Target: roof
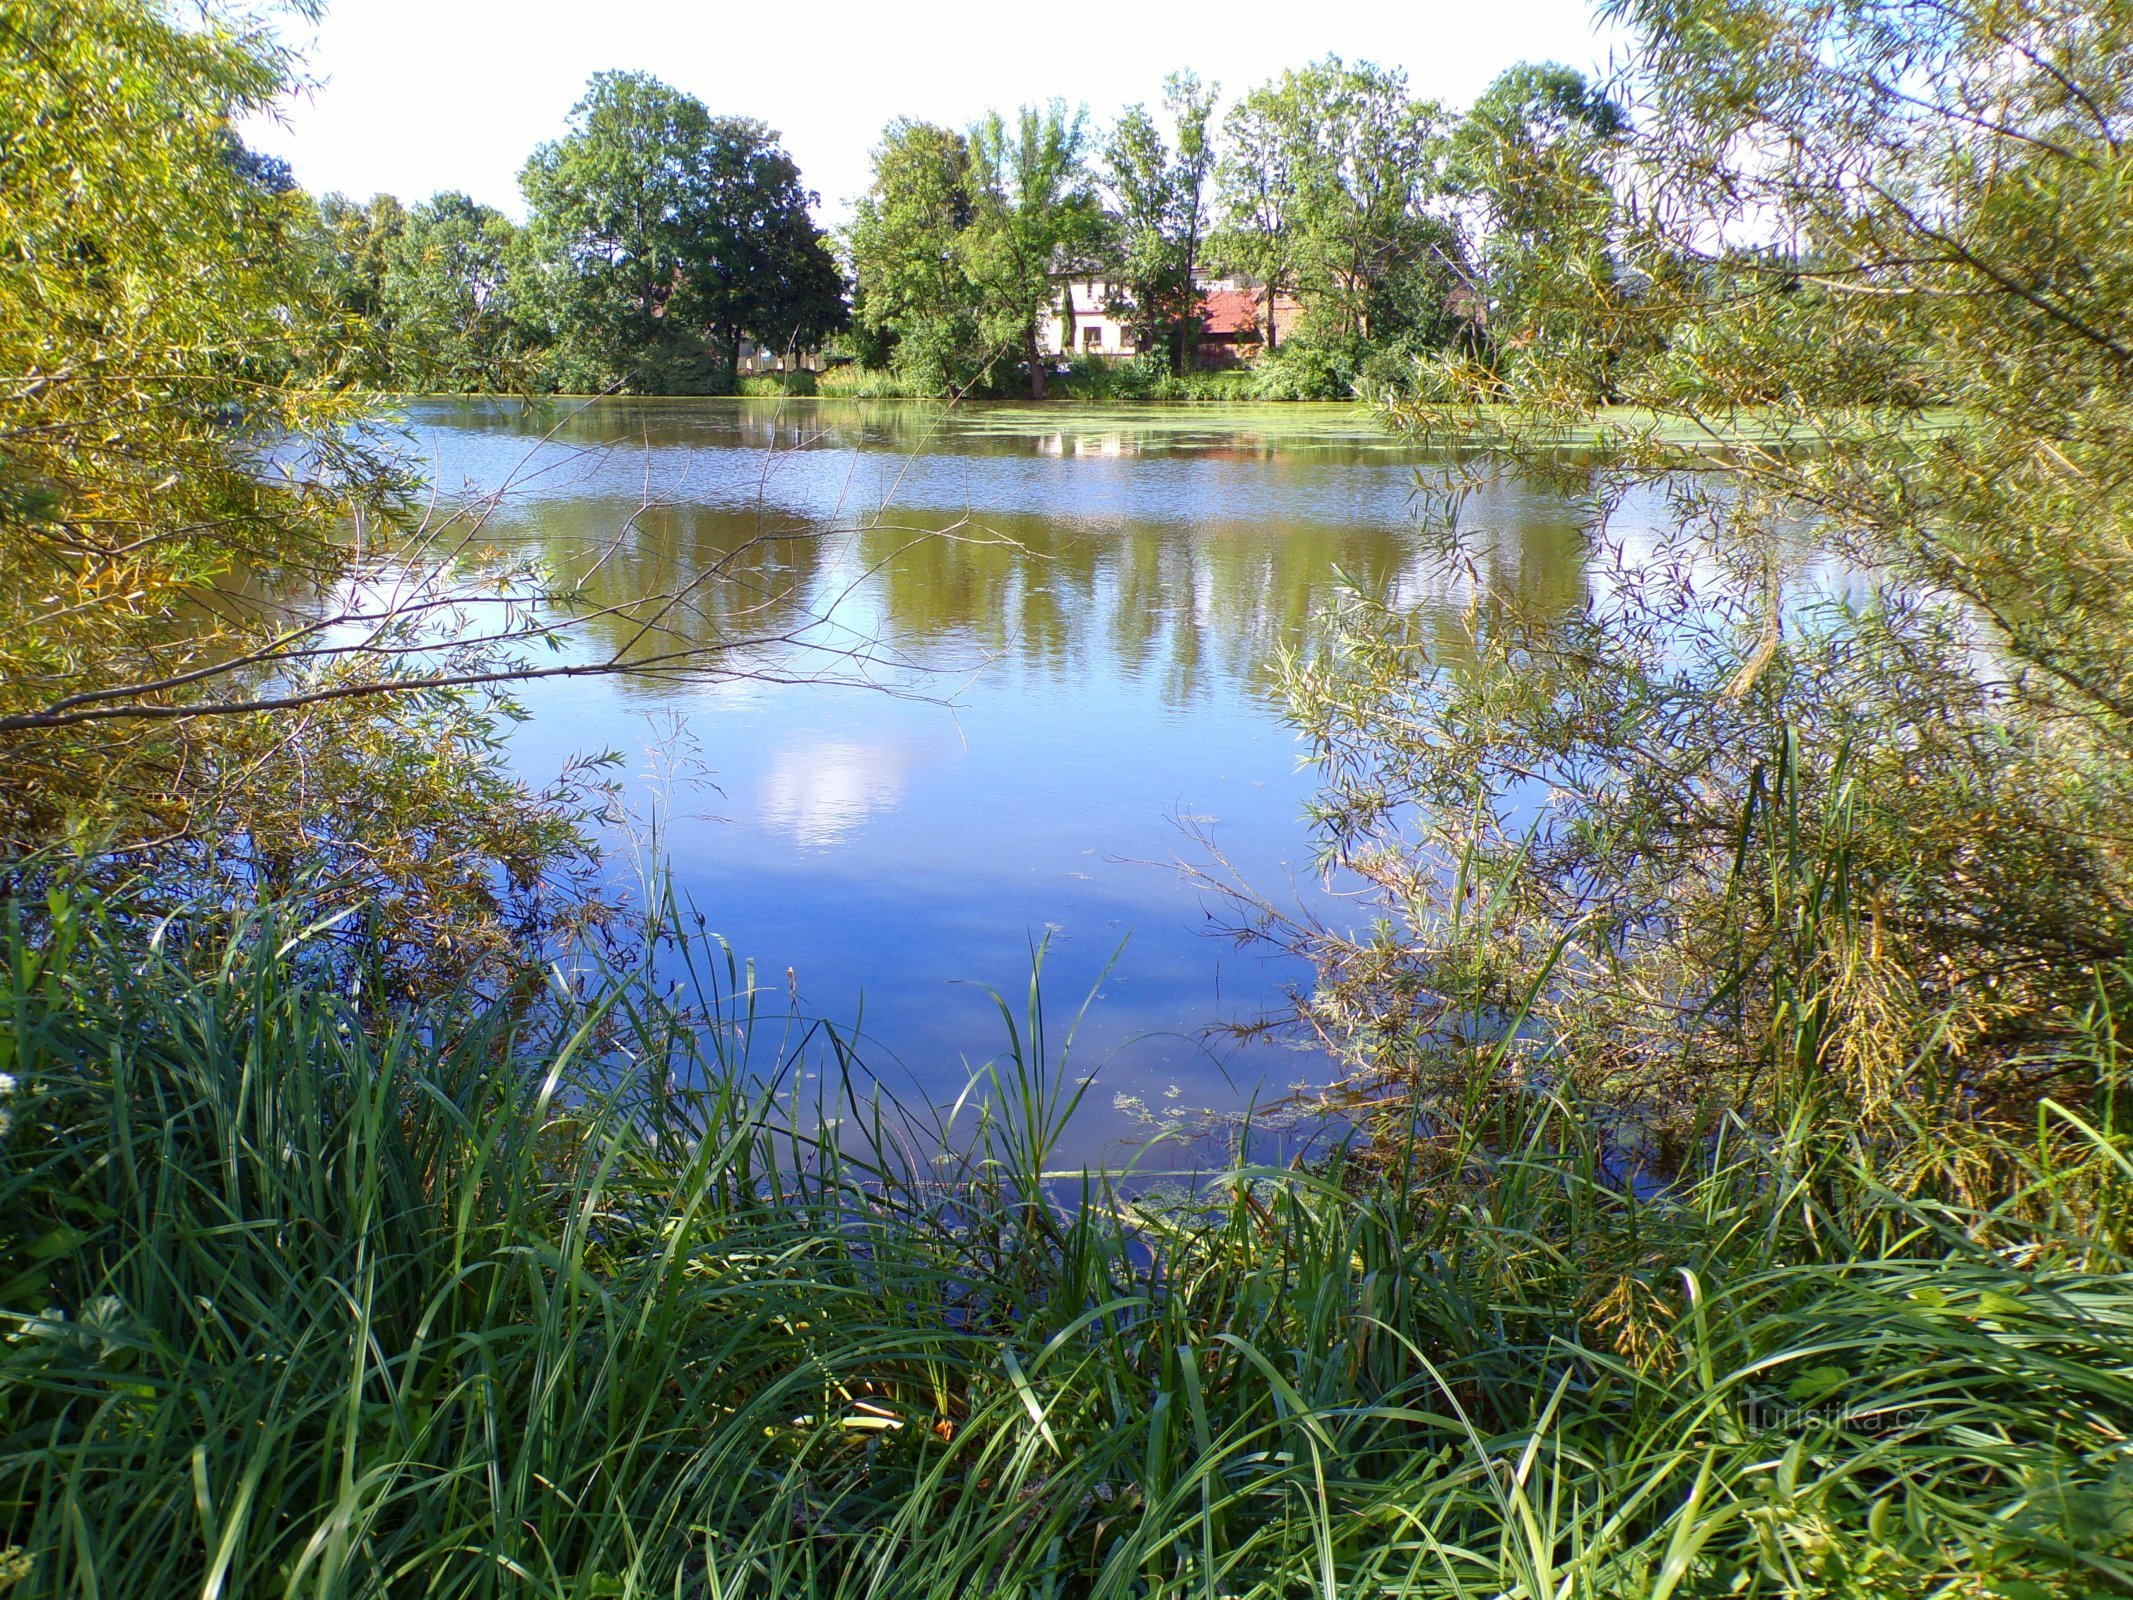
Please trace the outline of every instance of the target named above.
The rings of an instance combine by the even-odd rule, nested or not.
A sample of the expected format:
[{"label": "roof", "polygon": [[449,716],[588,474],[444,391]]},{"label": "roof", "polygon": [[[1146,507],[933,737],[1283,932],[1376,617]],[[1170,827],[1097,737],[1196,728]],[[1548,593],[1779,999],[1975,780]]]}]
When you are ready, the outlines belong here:
[{"label": "roof", "polygon": [[1212,290],[1203,295],[1200,308],[1201,326],[1205,332],[1217,334],[1257,333],[1258,325],[1258,298],[1253,292],[1241,290]]}]

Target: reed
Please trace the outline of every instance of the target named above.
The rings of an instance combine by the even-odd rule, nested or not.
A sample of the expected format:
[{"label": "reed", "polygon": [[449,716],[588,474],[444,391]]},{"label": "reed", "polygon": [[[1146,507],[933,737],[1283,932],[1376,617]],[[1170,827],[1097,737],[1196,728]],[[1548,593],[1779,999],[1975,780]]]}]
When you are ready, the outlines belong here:
[{"label": "reed", "polygon": [[[1545,1094],[1507,1101],[1411,1162],[1235,1169],[1190,1199],[1139,1200],[1099,1174],[1061,1185],[1049,1154],[1078,1089],[1039,990],[1002,1014],[1009,1045],[956,1112],[930,1128],[873,1093],[839,1033],[757,1010],[744,974],[713,944],[668,961],[506,1000],[464,996],[384,1011],[272,908],[213,938],[132,925],[118,908],[59,898],[8,919],[0,1030],[7,1130],[0,1148],[0,1544],[14,1593],[112,1596],[1247,1597],[2102,1594],[2133,1588],[2133,1280],[2125,1271],[2133,1144],[2119,1126],[2048,1103],[2032,1137],[1993,1147],[2004,1180],[1988,1203],[1920,1183],[1896,1154],[1804,1102],[1776,1126],[1724,1122],[1664,1185],[1626,1181],[1580,1106]],[[2115,1075],[2118,1029],[2096,1016],[2087,1043]]]}]

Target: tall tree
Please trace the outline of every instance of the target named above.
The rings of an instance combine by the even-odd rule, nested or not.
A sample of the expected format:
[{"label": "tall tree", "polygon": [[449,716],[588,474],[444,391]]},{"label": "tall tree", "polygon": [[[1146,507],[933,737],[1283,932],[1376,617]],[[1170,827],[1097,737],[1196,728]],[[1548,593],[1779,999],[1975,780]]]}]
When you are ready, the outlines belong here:
[{"label": "tall tree", "polygon": [[969,359],[977,344],[977,292],[965,267],[960,242],[974,215],[968,141],[950,128],[899,118],[888,125],[873,153],[873,183],[857,204],[847,240],[855,280],[854,315],[860,327],[885,347],[896,370],[914,384],[938,393],[970,378]]},{"label": "tall tree", "polygon": [[1017,350],[1027,363],[1031,399],[1045,397],[1045,364],[1037,331],[1052,302],[1055,284],[1096,250],[1102,238],[1103,215],[1086,162],[1086,112],[1070,112],[1056,100],[1046,107],[1021,109],[1012,127],[995,111],[971,131],[972,221],[963,234],[960,255],[977,295],[977,320],[982,343],[994,356]]},{"label": "tall tree", "polygon": [[705,252],[712,220],[701,161],[711,137],[709,113],[701,102],[641,73],[597,73],[572,113],[566,137],[539,147],[520,174],[538,266],[534,289],[557,334],[558,377],[566,388],[630,387],[657,392],[708,387],[704,343],[686,302],[690,269]]},{"label": "tall tree", "polygon": [[1476,207],[1479,236],[1474,261],[1501,346],[1515,340],[1522,349],[1544,330],[1534,325],[1550,305],[1589,302],[1589,290],[1611,281],[1609,224],[1618,201],[1610,169],[1630,130],[1623,109],[1575,70],[1555,64],[1520,64],[1498,76],[1467,112],[1450,141],[1448,174],[1452,186]]},{"label": "tall tree", "polygon": [[1285,85],[1264,85],[1253,90],[1229,111],[1224,124],[1226,152],[1218,168],[1221,227],[1213,243],[1219,259],[1231,270],[1241,272],[1260,283],[1266,302],[1266,345],[1271,351],[1278,343],[1274,309],[1281,294],[1296,287],[1303,235],[1297,217],[1299,166],[1310,154],[1313,135],[1297,97],[1284,91]]},{"label": "tall tree", "polygon": [[361,354],[358,375],[368,382],[390,382],[391,324],[384,296],[384,283],[392,251],[407,222],[407,210],[395,196],[380,193],[360,206],[339,193],[330,193],[317,201],[309,233],[309,247],[328,295],[345,318],[347,330]]},{"label": "tall tree", "polygon": [[510,277],[516,230],[503,214],[458,192],[440,194],[415,207],[389,252],[381,297],[394,330],[393,383],[404,389],[488,392],[521,386],[520,343],[514,324]]},{"label": "tall tree", "polygon": [[563,139],[539,147],[521,174],[540,273],[534,286],[557,330],[565,382],[668,392],[730,387],[743,332],[778,340],[812,340],[837,324],[842,286],[824,239],[807,215],[810,196],[771,131],[755,121],[713,117],[700,101],[644,73],[596,73]]},{"label": "tall tree", "polygon": [[1339,339],[1364,339],[1390,330],[1385,323],[1416,320],[1417,280],[1441,302],[1457,248],[1449,222],[1437,210],[1444,193],[1446,120],[1440,107],[1410,97],[1404,74],[1365,62],[1351,65],[1332,55],[1250,92],[1228,118],[1230,153],[1222,168],[1223,257],[1261,281],[1267,294],[1270,343],[1275,296],[1290,289],[1303,298],[1320,330]]},{"label": "tall tree", "polygon": [[1340,338],[1369,339],[1396,331],[1387,324],[1415,315],[1396,288],[1414,280],[1448,289],[1447,269],[1456,250],[1448,224],[1434,210],[1444,199],[1446,115],[1438,104],[1411,99],[1403,72],[1330,57],[1299,75],[1305,120],[1318,131],[1311,157],[1299,163],[1305,176],[1305,280],[1319,301],[1321,321]]},{"label": "tall tree", "polygon": [[714,118],[706,159],[715,248],[690,266],[690,304],[711,331],[726,362],[726,388],[734,387],[743,337],[752,336],[779,350],[811,349],[846,324],[845,283],[827,239],[809,213],[820,197],[803,187],[797,166],[778,143],[778,135],[761,122],[737,118]]},{"label": "tall tree", "polygon": [[1210,133],[1218,86],[1206,86],[1189,70],[1172,74],[1165,82],[1165,107],[1175,133],[1171,144],[1143,105],[1130,106],[1113,130],[1104,148],[1104,181],[1115,211],[1122,281],[1144,346],[1161,340],[1174,371],[1190,367],[1195,353],[1200,295],[1196,280],[1209,217],[1210,188],[1216,153]]}]

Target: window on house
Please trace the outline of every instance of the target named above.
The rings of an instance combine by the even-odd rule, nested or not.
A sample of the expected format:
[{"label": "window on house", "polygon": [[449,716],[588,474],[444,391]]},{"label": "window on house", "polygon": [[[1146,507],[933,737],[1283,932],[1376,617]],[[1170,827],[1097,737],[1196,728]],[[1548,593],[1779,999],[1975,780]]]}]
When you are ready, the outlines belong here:
[{"label": "window on house", "polygon": [[1101,349],[1103,342],[1103,330],[1097,326],[1091,326],[1084,329],[1082,335],[1082,342],[1084,350],[1092,350]]}]

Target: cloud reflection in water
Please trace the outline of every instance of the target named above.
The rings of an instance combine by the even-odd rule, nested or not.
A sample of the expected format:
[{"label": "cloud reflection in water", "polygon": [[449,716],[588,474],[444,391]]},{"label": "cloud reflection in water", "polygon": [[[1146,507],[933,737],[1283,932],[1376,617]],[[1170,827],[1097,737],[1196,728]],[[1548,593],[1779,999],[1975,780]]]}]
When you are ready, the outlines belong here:
[{"label": "cloud reflection in water", "polygon": [[847,843],[871,817],[894,807],[903,799],[907,777],[916,760],[915,752],[895,746],[836,741],[818,741],[779,749],[772,757],[762,785],[761,821],[771,830],[788,835],[805,848],[829,849]]}]

